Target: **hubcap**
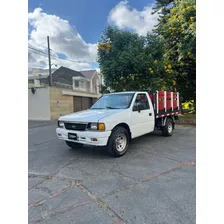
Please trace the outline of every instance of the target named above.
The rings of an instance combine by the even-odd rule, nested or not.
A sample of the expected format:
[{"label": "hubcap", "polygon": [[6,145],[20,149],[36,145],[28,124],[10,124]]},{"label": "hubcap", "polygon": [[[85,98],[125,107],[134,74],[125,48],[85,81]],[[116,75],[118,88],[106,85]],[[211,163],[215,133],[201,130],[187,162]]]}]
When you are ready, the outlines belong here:
[{"label": "hubcap", "polygon": [[127,138],[125,134],[121,133],[119,133],[116,138],[116,147],[117,151],[122,152],[125,148],[127,144]]},{"label": "hubcap", "polygon": [[170,121],[168,124],[168,132],[171,133],[172,131],[172,123]]}]

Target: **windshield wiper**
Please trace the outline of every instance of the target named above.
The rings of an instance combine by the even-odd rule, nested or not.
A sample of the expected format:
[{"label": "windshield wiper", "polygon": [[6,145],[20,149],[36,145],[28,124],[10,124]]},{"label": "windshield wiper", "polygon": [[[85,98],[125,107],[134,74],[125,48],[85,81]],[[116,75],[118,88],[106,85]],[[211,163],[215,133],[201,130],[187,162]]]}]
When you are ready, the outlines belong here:
[{"label": "windshield wiper", "polygon": [[89,108],[93,110],[94,109],[106,109],[104,108]]},{"label": "windshield wiper", "polygon": [[123,109],[121,108],[116,108],[108,106],[108,107],[105,108],[109,109]]},{"label": "windshield wiper", "polygon": [[101,108],[90,108],[93,109],[123,109],[121,108],[116,108],[108,106],[109,107]]}]

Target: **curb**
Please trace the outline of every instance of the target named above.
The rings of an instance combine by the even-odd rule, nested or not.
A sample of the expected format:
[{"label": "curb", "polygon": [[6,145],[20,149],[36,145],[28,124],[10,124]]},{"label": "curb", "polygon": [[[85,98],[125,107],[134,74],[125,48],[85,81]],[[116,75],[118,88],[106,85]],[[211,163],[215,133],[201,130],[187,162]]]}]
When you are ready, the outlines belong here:
[{"label": "curb", "polygon": [[196,125],[196,120],[179,120],[175,121],[176,124],[179,125]]}]

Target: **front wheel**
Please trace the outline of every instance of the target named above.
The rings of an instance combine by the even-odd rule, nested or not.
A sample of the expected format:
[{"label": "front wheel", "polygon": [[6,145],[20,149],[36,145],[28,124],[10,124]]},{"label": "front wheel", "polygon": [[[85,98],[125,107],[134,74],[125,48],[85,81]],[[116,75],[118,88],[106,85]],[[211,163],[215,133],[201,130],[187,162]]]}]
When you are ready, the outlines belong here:
[{"label": "front wheel", "polygon": [[128,131],[125,128],[121,127],[118,126],[117,128],[116,126],[112,132],[107,145],[108,151],[111,154],[115,157],[119,157],[125,154],[127,150],[129,143],[130,139]]},{"label": "front wheel", "polygon": [[65,141],[66,145],[73,149],[79,148],[83,146],[83,144],[79,143],[72,142],[68,141]]},{"label": "front wheel", "polygon": [[169,118],[167,118],[165,126],[162,128],[162,132],[163,136],[167,137],[168,136],[172,136],[174,125],[173,126],[173,121]]}]

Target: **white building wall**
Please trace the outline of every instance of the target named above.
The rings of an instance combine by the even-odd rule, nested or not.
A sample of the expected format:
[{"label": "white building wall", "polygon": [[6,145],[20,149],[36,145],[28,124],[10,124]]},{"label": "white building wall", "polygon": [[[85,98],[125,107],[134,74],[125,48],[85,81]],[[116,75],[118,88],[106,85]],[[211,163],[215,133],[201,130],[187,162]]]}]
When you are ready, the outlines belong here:
[{"label": "white building wall", "polygon": [[49,88],[36,88],[36,90],[34,94],[31,92],[31,89],[28,89],[28,119],[31,120],[49,120],[51,119],[50,108],[50,97]]}]

